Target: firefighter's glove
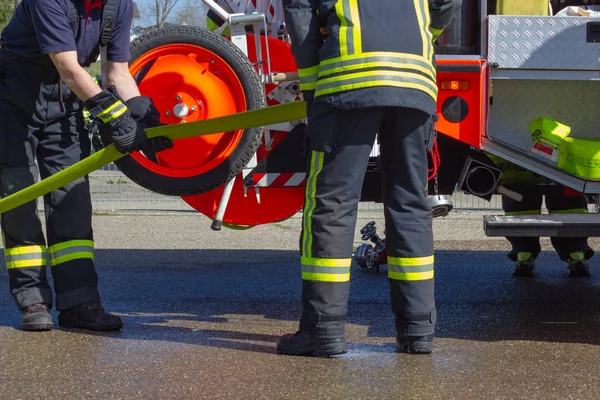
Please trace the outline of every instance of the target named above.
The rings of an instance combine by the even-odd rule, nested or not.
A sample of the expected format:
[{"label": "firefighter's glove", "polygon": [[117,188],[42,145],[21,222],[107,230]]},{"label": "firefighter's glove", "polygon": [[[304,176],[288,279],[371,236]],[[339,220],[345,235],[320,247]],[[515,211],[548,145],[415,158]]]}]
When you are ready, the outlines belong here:
[{"label": "firefighter's glove", "polygon": [[143,128],[150,128],[162,125],[160,118],[160,114],[150,98],[145,96],[137,96],[128,100],[126,104],[132,117],[141,124]]},{"label": "firefighter's glove", "polygon": [[[90,112],[92,118],[98,123],[102,139],[106,142],[114,144],[117,150],[123,154],[146,149],[148,151],[152,150],[159,151],[169,147],[164,144],[164,137],[158,140],[152,139],[148,139],[141,124],[133,118],[127,107],[120,99],[113,85],[95,96],[87,100],[84,104],[85,108]],[[156,141],[156,145],[149,143]]]},{"label": "firefighter's glove", "polygon": [[[164,125],[160,120],[160,113],[156,108],[154,104],[150,98],[145,96],[137,96],[128,100],[126,104],[131,115],[144,129]],[[173,143],[169,138],[161,136],[149,139],[147,143],[143,145],[141,150],[146,154],[153,154],[173,147]]]}]

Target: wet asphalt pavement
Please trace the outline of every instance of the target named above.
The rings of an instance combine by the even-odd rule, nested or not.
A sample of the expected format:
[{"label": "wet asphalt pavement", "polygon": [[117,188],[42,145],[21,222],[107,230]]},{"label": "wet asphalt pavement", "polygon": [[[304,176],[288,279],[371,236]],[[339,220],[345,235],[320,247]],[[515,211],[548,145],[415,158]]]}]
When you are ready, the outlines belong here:
[{"label": "wet asphalt pavement", "polygon": [[[45,333],[27,333],[20,331],[20,316],[9,295],[6,271],[0,270],[0,399],[389,399],[599,399],[600,391],[600,258],[592,260],[592,279],[569,279],[563,266],[544,239],[545,251],[539,259],[536,278],[517,279],[510,276],[510,263],[506,257],[507,243],[501,238],[484,237],[481,214],[458,214],[436,221],[436,283],[438,327],[434,354],[421,357],[394,353],[394,333],[385,268],[380,274],[368,273],[353,265],[348,330],[349,354],[331,360],[276,355],[275,342],[279,335],[295,331],[300,312],[300,278],[297,248],[300,219],[296,217],[282,223],[243,231],[211,232],[209,221],[197,213],[166,214],[94,216],[101,295],[106,308],[121,315],[125,325],[120,333],[97,333],[56,329]],[[368,222],[373,216],[362,213],[359,225]]]}]

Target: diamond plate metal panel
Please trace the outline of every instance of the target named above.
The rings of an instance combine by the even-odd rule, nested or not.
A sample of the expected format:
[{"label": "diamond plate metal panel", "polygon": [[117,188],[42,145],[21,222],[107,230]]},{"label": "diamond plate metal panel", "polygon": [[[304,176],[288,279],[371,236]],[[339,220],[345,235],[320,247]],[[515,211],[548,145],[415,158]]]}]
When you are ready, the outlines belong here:
[{"label": "diamond plate metal panel", "polygon": [[542,116],[556,120],[571,127],[571,137],[593,139],[600,140],[600,130],[598,106],[598,95],[600,91],[600,81],[581,81],[493,80],[493,104],[489,106],[488,135],[492,141],[498,141],[511,147],[528,152],[533,144],[529,130],[529,123],[535,119]]},{"label": "diamond plate metal panel", "polygon": [[600,22],[600,18],[574,17],[499,16],[489,16],[489,48],[488,60],[499,64],[499,68],[512,69],[555,69],[600,70],[600,43],[587,43],[587,21]]}]

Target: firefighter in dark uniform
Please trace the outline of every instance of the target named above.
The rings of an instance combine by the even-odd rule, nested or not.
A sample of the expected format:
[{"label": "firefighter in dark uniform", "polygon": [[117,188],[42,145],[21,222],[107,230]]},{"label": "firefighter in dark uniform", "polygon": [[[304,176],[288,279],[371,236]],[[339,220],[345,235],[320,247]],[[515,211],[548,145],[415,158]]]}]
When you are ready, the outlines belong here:
[{"label": "firefighter in dark uniform", "polygon": [[380,144],[387,249],[392,309],[395,316],[398,352],[428,353],[432,351],[436,317],[434,294],[434,264],[431,210],[426,200],[428,169],[427,150],[433,145],[434,123],[437,96],[436,75],[433,58],[432,31],[439,33],[451,20],[460,2],[448,0],[411,0],[405,1],[371,0],[284,0],[286,24],[292,38],[292,50],[298,67],[302,91],[308,107],[307,150],[308,168],[301,241],[302,297],[303,308],[298,332],[280,337],[277,346],[280,353],[295,355],[330,356],[347,352],[345,334],[352,248],[359,198],[369,156],[378,132]]},{"label": "firefighter in dark uniform", "polygon": [[[547,179],[523,168],[492,155],[491,158],[502,171],[501,183],[507,185],[516,184],[524,188],[518,192],[524,196],[521,202],[502,195],[502,207],[506,216],[531,215],[541,214],[542,203],[545,197],[546,208],[550,214],[583,213],[588,213],[587,200],[584,195],[575,193],[567,195],[559,191],[549,192],[545,196],[540,193],[536,193],[528,188],[540,183],[551,183]],[[551,242],[560,259],[566,263],[568,276],[575,277],[591,277],[588,260],[595,254],[588,244],[588,237],[551,237]],[[508,255],[509,259],[514,262],[512,274],[518,277],[529,277],[534,275],[536,259],[541,251],[539,237],[506,237],[512,248]]]},{"label": "firefighter in dark uniform", "polygon": [[[173,145],[167,138],[147,140],[143,126],[157,126],[158,114],[150,99],[141,96],[135,82],[128,71],[130,28],[133,16],[132,0],[104,0],[111,2],[114,15],[111,35],[106,50],[109,89],[102,90],[83,67],[98,59],[103,0],[22,0],[1,36],[0,67],[0,186],[2,198],[33,184],[39,174],[45,178],[87,157],[91,149],[89,136],[84,125],[83,108],[87,109],[102,131],[105,141],[111,142],[123,153],[139,150],[160,151]],[[92,213],[88,177],[76,180],[44,197],[46,226],[45,237],[37,212],[36,202],[31,202],[1,215],[5,257],[13,297],[23,316],[23,329],[28,330],[49,330],[54,324],[48,311],[53,305],[53,294],[46,277],[47,262],[51,265],[60,327],[98,330],[118,330],[123,326],[120,317],[104,312],[97,286],[98,280],[94,263],[94,246],[91,222]]]}]

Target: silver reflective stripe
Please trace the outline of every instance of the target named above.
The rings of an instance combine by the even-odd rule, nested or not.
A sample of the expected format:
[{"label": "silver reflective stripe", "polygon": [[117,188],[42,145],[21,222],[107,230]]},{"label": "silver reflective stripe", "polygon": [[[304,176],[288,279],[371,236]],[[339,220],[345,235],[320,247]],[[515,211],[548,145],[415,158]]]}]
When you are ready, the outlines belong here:
[{"label": "silver reflective stripe", "polygon": [[[332,73],[343,72],[344,68],[355,71],[360,69],[355,67],[361,67],[361,64],[374,63],[406,64],[423,68],[427,70],[431,75],[432,79],[436,76],[435,70],[430,63],[420,60],[402,57],[382,56],[367,56],[363,57],[345,60],[327,64],[321,64],[318,75],[320,79]],[[397,67],[386,65],[378,68],[409,68],[406,66],[399,66]],[[370,68],[368,65],[363,68]]]},{"label": "silver reflective stripe", "polygon": [[91,246],[73,246],[75,247],[70,247],[52,252],[50,254],[51,258],[54,259],[68,254],[77,253],[81,253],[85,252],[89,253],[94,251],[94,248]]},{"label": "silver reflective stripe", "polygon": [[423,265],[415,266],[402,266],[389,264],[388,267],[388,271],[393,272],[407,273],[416,272],[428,272],[434,270],[434,264]]},{"label": "silver reflective stripe", "polygon": [[326,267],[306,265],[302,265],[302,272],[313,273],[336,274],[350,274],[350,267]]},{"label": "silver reflective stripe", "polygon": [[6,263],[10,262],[28,260],[32,260],[41,259],[45,257],[45,253],[43,252],[38,252],[36,253],[21,254],[15,255],[10,255],[5,257]]},{"label": "silver reflective stripe", "polygon": [[387,71],[377,71],[377,75],[364,76],[352,78],[346,77],[348,76],[339,77],[339,79],[333,78],[331,82],[325,83],[318,83],[316,88],[317,92],[344,86],[373,82],[379,82],[378,86],[386,86],[384,81],[414,84],[425,87],[434,93],[437,93],[437,87],[433,82],[429,82],[425,76],[423,79],[418,79],[405,76],[391,75],[386,74]]}]

